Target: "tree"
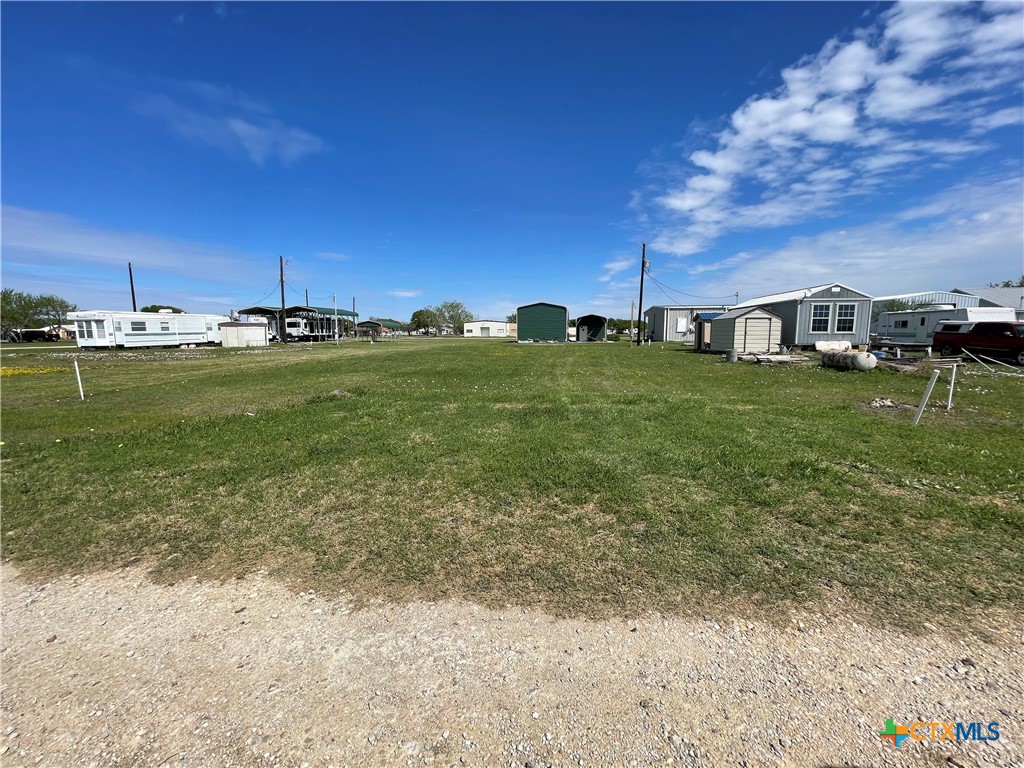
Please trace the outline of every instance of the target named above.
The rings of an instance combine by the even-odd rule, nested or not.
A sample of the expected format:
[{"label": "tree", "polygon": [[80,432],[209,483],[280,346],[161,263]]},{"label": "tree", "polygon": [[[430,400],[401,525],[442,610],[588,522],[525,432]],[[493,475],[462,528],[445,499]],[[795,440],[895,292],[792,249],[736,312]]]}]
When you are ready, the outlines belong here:
[{"label": "tree", "polygon": [[164,309],[168,309],[172,311],[172,313],[179,314],[184,314],[186,310],[169,305],[161,305],[153,304],[141,308],[139,311],[144,312],[159,312]]},{"label": "tree", "polygon": [[872,322],[877,321],[882,312],[907,311],[915,311],[930,308],[932,304],[926,301],[917,301],[899,298],[881,302],[876,302],[872,304]]},{"label": "tree", "polygon": [[38,316],[44,320],[49,326],[61,326],[67,324],[67,316],[69,312],[77,311],[78,307],[62,298],[55,295],[41,295],[36,298]]},{"label": "tree", "polygon": [[517,312],[513,312],[507,315],[506,321],[509,323],[517,323]]},{"label": "tree", "polygon": [[986,287],[993,288],[1003,287],[1001,288],[1024,287],[1024,274],[1019,279],[1015,281],[1009,280],[1005,280],[1000,283],[988,283]]},{"label": "tree", "polygon": [[432,307],[426,307],[416,311],[412,314],[410,324],[413,329],[419,331],[428,331],[434,325],[435,317]]},{"label": "tree", "polygon": [[5,339],[20,340],[19,330],[34,324],[38,316],[38,308],[36,297],[30,294],[4,287],[0,293],[0,334]]},{"label": "tree", "polygon": [[461,302],[451,301],[444,302],[436,309],[442,320],[444,326],[450,326],[455,333],[463,333],[465,323],[472,321],[472,313]]}]

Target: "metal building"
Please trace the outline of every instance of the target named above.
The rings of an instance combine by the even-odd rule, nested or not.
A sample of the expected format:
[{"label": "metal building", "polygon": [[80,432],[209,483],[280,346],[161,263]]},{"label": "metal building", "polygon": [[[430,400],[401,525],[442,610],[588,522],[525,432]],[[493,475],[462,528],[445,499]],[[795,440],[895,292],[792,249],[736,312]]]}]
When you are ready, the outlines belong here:
[{"label": "metal building", "polygon": [[521,341],[528,340],[565,342],[567,337],[568,319],[568,311],[566,306],[543,302],[539,302],[521,306],[517,310],[517,339]]},{"label": "metal building", "polygon": [[726,312],[730,307],[723,305],[691,305],[687,306],[679,305],[669,306],[660,305],[651,307],[644,312],[644,319],[647,323],[646,330],[653,342],[694,342],[694,329],[697,315],[708,312]]},{"label": "metal building", "polygon": [[710,321],[711,331],[710,347],[712,351],[722,352],[733,350],[741,353],[752,352],[777,352],[781,338],[783,317],[758,307],[750,307],[730,311],[719,315]]},{"label": "metal building", "polygon": [[588,314],[577,318],[575,330],[576,342],[605,341],[607,334],[607,326],[608,318],[606,317],[594,314]]},{"label": "metal building", "polygon": [[510,333],[509,326],[513,324],[504,321],[482,320],[478,321],[465,322],[463,333],[466,338],[508,338],[514,334],[514,331]]}]

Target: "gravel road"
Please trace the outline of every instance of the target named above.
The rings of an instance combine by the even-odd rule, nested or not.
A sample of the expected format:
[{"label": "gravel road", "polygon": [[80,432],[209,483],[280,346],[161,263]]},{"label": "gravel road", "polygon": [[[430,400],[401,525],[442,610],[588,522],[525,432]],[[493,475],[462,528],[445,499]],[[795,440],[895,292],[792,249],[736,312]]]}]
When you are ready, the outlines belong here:
[{"label": "gravel road", "polygon": [[[562,619],[518,607],[500,611],[460,602],[373,605],[355,610],[345,596],[307,593],[258,574],[226,583],[190,579],[171,586],[155,584],[134,567],[37,583],[7,564],[0,567],[3,591],[1,763],[5,766],[535,766],[1024,766],[1024,624],[1019,617],[995,618],[986,640],[934,631],[922,637],[860,624],[849,616],[794,613],[773,625],[729,616],[650,617],[601,621]],[[898,750],[877,735],[891,716],[899,724],[937,720],[1000,722],[999,741],[906,741]]]}]

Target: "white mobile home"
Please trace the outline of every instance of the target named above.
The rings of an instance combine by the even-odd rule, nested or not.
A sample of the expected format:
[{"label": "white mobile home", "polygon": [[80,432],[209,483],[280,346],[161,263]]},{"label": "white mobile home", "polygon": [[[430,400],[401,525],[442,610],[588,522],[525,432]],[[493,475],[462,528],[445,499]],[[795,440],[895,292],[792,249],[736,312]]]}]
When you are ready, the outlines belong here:
[{"label": "white mobile home", "polygon": [[756,306],[729,311],[711,319],[710,350],[720,352],[735,350],[740,353],[755,352],[778,352],[782,330],[782,317]]},{"label": "white mobile home", "polygon": [[185,314],[93,310],[68,313],[68,320],[76,325],[77,344],[81,348],[184,347],[195,345],[220,345],[223,339],[218,324],[231,321],[229,317],[223,315],[201,314]]},{"label": "white mobile home", "polygon": [[782,317],[782,334],[781,343],[787,346],[813,346],[818,342],[847,341],[853,346],[867,344],[869,337],[872,297],[838,283],[831,283],[822,285],[754,298],[735,305],[732,310],[751,307],[759,307]]}]

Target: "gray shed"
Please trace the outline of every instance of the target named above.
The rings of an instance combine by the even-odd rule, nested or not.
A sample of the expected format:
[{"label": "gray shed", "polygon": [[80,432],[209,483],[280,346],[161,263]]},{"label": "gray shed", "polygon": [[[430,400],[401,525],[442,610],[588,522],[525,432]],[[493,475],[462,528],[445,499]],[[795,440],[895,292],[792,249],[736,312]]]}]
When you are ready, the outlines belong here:
[{"label": "gray shed", "polygon": [[830,283],[822,285],[754,298],[735,305],[732,310],[754,307],[759,307],[782,318],[782,332],[781,343],[790,346],[812,346],[819,341],[848,341],[853,346],[867,344],[869,337],[872,297],[838,283]]},{"label": "gray shed", "polygon": [[568,322],[568,311],[565,306],[544,302],[539,302],[521,306],[517,310],[517,340],[559,341],[566,342]]},{"label": "gray shed", "polygon": [[606,341],[607,323],[607,318],[603,316],[592,314],[588,314],[577,318],[575,331],[577,342],[600,341]]},{"label": "gray shed", "polygon": [[780,316],[758,307],[731,310],[711,319],[710,350],[720,352],[735,350],[740,353],[757,352],[778,352],[782,329],[782,320]]}]

